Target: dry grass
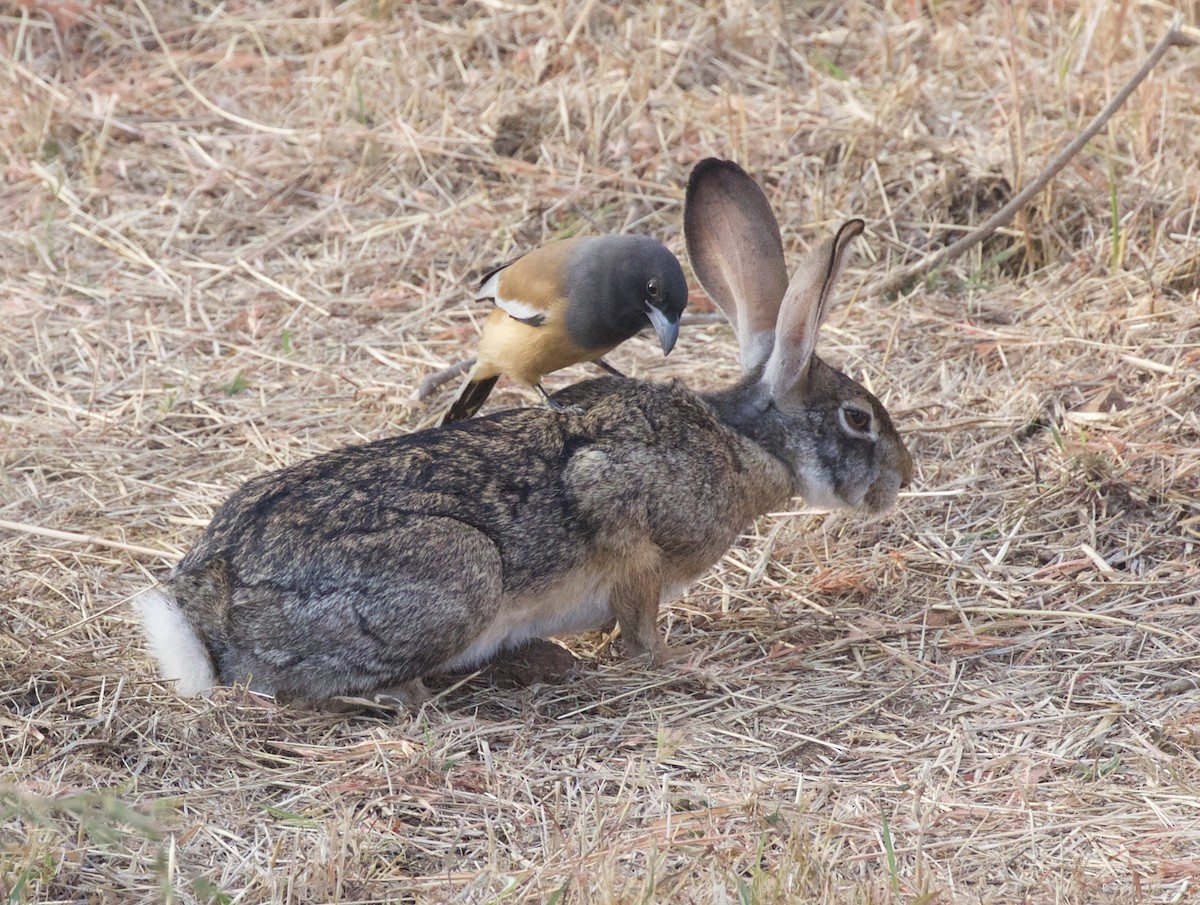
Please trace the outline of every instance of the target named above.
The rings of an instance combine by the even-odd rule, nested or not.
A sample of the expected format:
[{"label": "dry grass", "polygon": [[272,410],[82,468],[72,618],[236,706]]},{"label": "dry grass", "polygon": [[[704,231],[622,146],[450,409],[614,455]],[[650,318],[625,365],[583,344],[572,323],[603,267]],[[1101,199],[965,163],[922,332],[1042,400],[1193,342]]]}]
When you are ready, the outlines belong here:
[{"label": "dry grass", "polygon": [[[362,2],[80,2],[8,6],[0,33],[0,199],[0,738],[0,889],[10,902],[826,902],[1117,903],[1194,901],[1200,888],[1200,643],[1195,616],[1200,583],[1200,51],[1175,51],[1021,220],[966,259],[899,299],[873,296],[872,284],[976,222],[1030,177],[1108,99],[1168,24],[1170,10],[1154,2],[803,4],[720,0],[638,5],[587,0]],[[692,162],[712,154],[738,157],[764,180],[794,259],[829,224],[853,214],[869,221],[848,281],[856,296],[832,316],[823,351],[887,399],[918,460],[918,487],[887,520],[801,514],[767,519],[664,617],[673,640],[701,641],[706,655],[683,668],[638,671],[590,636],[569,643],[592,663],[568,685],[511,688],[471,679],[416,715],[339,716],[276,708],[232,691],[205,702],[184,702],[155,682],[126,600],[166,569],[240,480],[337,446],[412,428],[431,412],[409,396],[422,377],[466,353],[480,312],[463,289],[481,269],[514,251],[576,230],[648,231],[681,253],[681,191]],[[644,339],[623,347],[615,363],[642,376],[714,386],[735,372],[728,328],[695,325],[665,363]]]}]

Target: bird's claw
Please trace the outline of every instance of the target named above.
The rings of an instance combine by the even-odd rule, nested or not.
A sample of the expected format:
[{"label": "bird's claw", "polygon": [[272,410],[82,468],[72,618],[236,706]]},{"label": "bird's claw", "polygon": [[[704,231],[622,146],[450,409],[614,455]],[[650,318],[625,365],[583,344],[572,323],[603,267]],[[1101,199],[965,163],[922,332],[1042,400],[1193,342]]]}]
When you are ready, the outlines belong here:
[{"label": "bird's claw", "polygon": [[539,384],[535,384],[535,389],[542,396],[543,401],[550,410],[560,414],[581,415],[585,413],[586,409],[580,406],[571,404],[564,404],[557,401]]},{"label": "bird's claw", "polygon": [[581,406],[572,404],[568,405],[562,404],[548,398],[546,401],[549,408],[556,413],[580,416],[586,413],[587,409]]}]

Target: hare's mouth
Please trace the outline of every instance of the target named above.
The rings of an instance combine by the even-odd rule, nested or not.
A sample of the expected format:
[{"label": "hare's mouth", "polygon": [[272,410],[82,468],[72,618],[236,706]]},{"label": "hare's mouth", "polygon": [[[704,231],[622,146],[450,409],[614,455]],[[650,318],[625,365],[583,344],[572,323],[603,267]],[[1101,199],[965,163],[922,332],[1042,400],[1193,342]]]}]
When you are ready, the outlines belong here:
[{"label": "hare's mouth", "polygon": [[860,505],[861,508],[872,514],[882,514],[888,512],[894,507],[897,500],[900,488],[900,481],[896,478],[889,476],[883,476],[870,486],[863,498]]}]

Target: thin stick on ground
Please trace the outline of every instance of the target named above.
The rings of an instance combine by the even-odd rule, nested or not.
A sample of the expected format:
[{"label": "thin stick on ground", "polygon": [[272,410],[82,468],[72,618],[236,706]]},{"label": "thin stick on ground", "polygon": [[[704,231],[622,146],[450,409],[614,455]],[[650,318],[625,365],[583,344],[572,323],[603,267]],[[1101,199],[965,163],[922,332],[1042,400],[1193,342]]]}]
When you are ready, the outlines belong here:
[{"label": "thin stick on ground", "polygon": [[175,552],[134,545],[95,536],[46,528],[39,526],[5,520],[0,520],[0,529],[22,534],[70,542],[89,546],[94,545],[141,555],[154,557],[173,562],[182,558],[181,554]]},{"label": "thin stick on ground", "polygon": [[954,260],[1011,221],[1019,210],[1047,185],[1065,166],[1104,126],[1154,68],[1169,49],[1174,46],[1187,47],[1195,46],[1197,41],[1183,32],[1181,16],[1176,15],[1171,27],[1154,47],[1141,67],[1083,131],[1054,157],[1039,175],[985,222],[952,244],[889,277],[876,287],[876,291],[885,295],[902,289],[924,274]]},{"label": "thin stick on ground", "polygon": [[417,401],[425,401],[438,389],[445,383],[473,367],[476,361],[476,356],[471,356],[427,376],[419,384],[414,396]]}]

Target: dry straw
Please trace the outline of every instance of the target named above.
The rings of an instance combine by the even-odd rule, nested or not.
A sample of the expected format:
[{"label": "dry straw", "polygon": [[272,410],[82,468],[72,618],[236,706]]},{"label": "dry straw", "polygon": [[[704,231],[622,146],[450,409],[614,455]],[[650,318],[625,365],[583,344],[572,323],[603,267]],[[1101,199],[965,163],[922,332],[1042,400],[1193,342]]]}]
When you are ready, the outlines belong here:
[{"label": "dry straw", "polygon": [[[1200,57],[1173,48],[1050,184],[991,237],[896,297],[879,288],[978,226],[1039,173],[1114,98],[1168,28],[1174,11],[1157,2],[806,4],[719,0],[644,5],[572,0],[34,3],[0,9],[0,566],[0,890],[8,902],[1107,903],[1192,901],[1200,888],[1200,687],[1200,167]],[[680,199],[691,164],[712,154],[737,158],[764,182],[793,260],[844,217],[868,220],[822,351],[887,400],[919,463],[916,487],[885,520],[797,511],[767,518],[663,617],[672,641],[697,642],[700,655],[668,670],[639,669],[597,635],[567,639],[583,668],[566,684],[518,686],[498,675],[454,678],[421,713],[328,714],[284,709],[232,689],[207,702],[181,701],[154,679],[126,601],[177,560],[239,481],[334,447],[414,428],[446,403],[446,388],[415,401],[421,380],[467,355],[481,312],[466,291],[481,270],[521,249],[578,231],[647,231],[682,254]],[[737,373],[729,328],[701,317],[666,362],[645,339],[623,346],[613,363],[640,377],[714,387]],[[509,386],[493,405],[536,401]]]}]

